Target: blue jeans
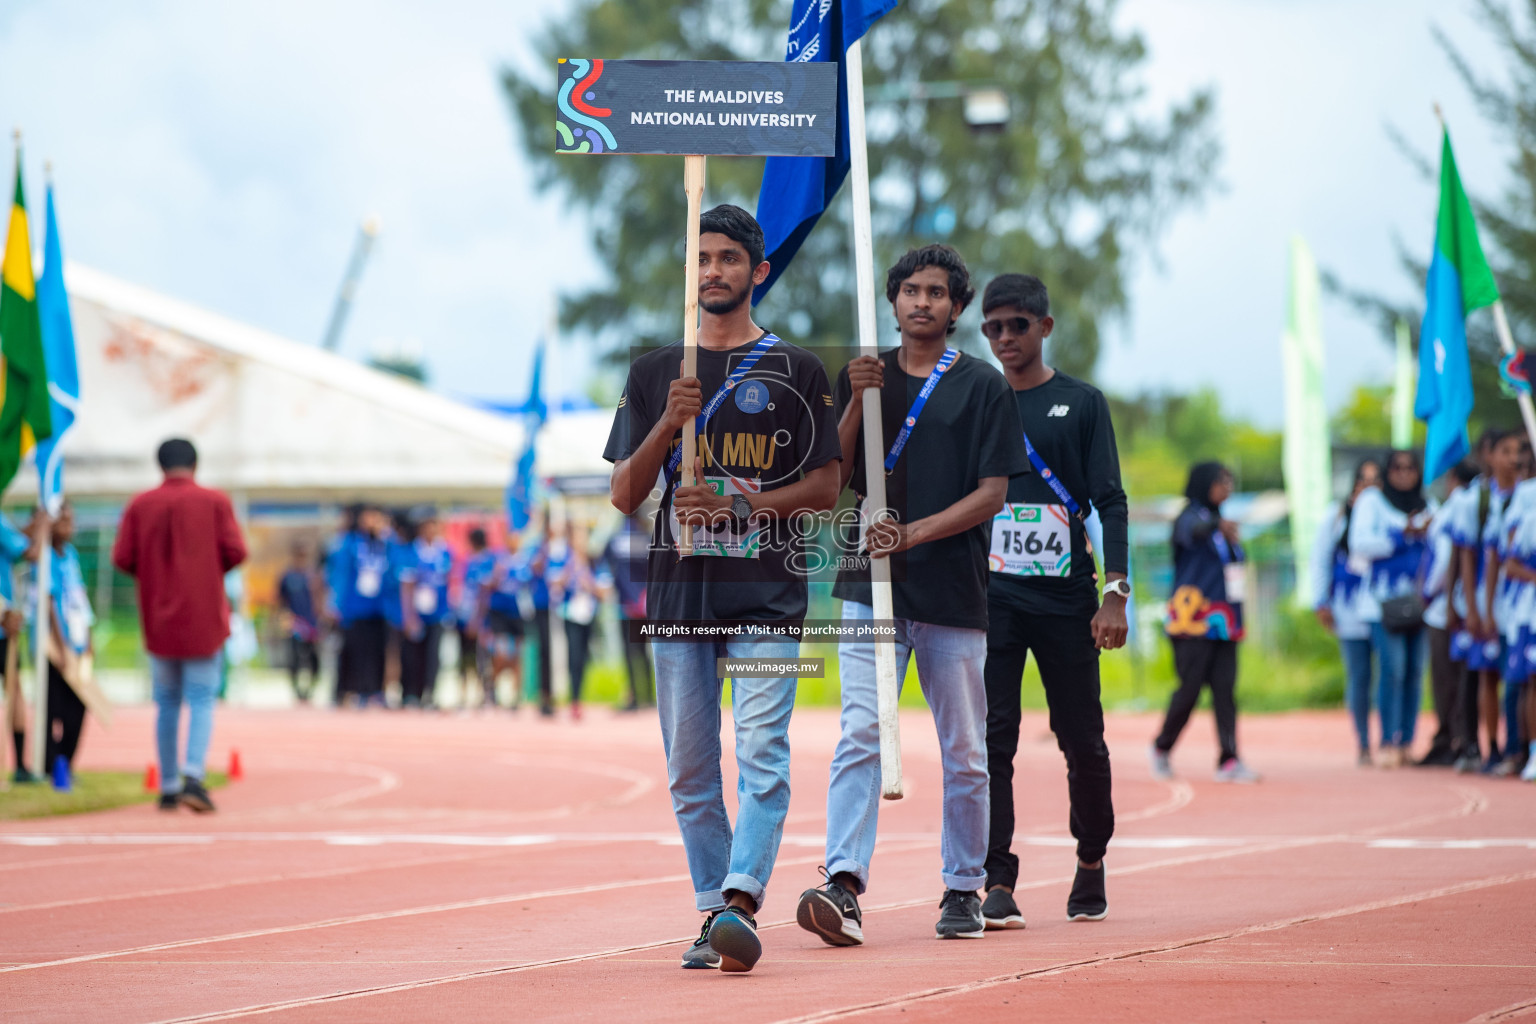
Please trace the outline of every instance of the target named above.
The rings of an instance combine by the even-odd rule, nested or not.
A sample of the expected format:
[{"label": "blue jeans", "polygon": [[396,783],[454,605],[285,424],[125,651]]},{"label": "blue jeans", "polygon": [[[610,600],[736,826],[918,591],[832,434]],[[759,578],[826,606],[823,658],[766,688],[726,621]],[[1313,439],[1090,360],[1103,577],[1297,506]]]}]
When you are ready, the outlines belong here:
[{"label": "blue jeans", "polygon": [[[220,683],[221,654],[201,659],[176,659],[149,655],[154,700],[157,706],[157,748],[163,794],[174,794],[181,790],[183,775],[202,782],[206,773],[206,756],[211,737],[214,706]],[[178,738],[182,702],[188,705],[189,717],[185,760],[178,762]]]},{"label": "blue jeans", "polygon": [[1371,639],[1341,639],[1339,643],[1346,674],[1346,703],[1352,717],[1360,751],[1368,752],[1371,748],[1369,722],[1372,701],[1373,665],[1373,647]]},{"label": "blue jeans", "polygon": [[788,727],[797,687],[797,678],[741,677],[731,680],[738,774],[738,814],[734,835],[724,802],[720,742],[722,683],[716,672],[716,658],[797,659],[799,642],[774,638],[752,638],[706,643],[652,641],[658,709],[668,767],[669,789],[700,911],[707,912],[725,907],[724,890],[740,890],[761,906],[780,845],[790,798]]},{"label": "blue jeans", "polygon": [[1378,697],[1383,746],[1409,747],[1413,742],[1421,698],[1425,647],[1425,632],[1423,628],[1403,633],[1389,632],[1378,622],[1372,624],[1372,642],[1377,654],[1379,669]]},{"label": "blue jeans", "polygon": [[[934,717],[940,743],[943,778],[941,842],[941,877],[946,888],[969,891],[980,889],[985,881],[989,831],[989,790],[986,739],[987,701],[983,675],[987,641],[987,631],[941,626],[897,618],[896,659],[899,687],[909,659],[915,651],[920,684]],[[829,874],[848,873],[857,879],[860,894],[867,888],[870,864],[874,850],[881,785],[875,652],[874,644],[842,644],[839,649],[842,712],[841,735],[833,757],[828,797],[826,866]],[[871,606],[844,601],[843,621],[873,619]]]}]

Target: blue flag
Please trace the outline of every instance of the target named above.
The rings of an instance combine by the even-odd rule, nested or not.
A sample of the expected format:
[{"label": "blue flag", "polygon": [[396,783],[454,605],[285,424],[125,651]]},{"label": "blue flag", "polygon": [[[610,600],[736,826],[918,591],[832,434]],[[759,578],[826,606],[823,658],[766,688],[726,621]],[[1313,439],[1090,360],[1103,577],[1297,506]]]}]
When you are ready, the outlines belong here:
[{"label": "blue flag", "polygon": [[43,272],[37,283],[37,306],[48,378],[53,434],[36,446],[35,458],[39,473],[39,499],[51,515],[57,515],[63,498],[62,455],[58,447],[78,414],[80,388],[72,323],[65,284],[62,252],[54,203],[52,184],[47,188],[46,209],[46,228]]},{"label": "blue flag", "polygon": [[766,258],[772,267],[767,278],[754,289],[753,304],[760,303],[801,247],[847,176],[851,162],[848,123],[848,95],[844,58],[847,48],[862,37],[873,23],[897,6],[898,0],[792,0],[786,61],[838,61],[838,133],[836,155],[830,158],[808,157],[770,157],[766,160],[756,216],[765,234]]},{"label": "blue flag", "polygon": [[515,532],[525,529],[531,520],[531,511],[534,501],[534,474],[537,434],[547,418],[548,410],[542,395],[542,368],[545,345],[542,339],[536,347],[530,386],[530,397],[523,407],[526,434],[524,448],[515,465],[513,476],[507,488],[506,499],[509,529]]}]

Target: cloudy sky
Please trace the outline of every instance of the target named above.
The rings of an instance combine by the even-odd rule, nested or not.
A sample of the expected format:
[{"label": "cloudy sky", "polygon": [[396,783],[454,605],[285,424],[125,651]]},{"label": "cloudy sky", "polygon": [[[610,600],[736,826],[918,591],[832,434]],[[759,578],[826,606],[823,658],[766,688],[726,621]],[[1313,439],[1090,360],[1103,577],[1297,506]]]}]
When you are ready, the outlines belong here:
[{"label": "cloudy sky", "polygon": [[[82,0],[9,0],[0,6],[0,126],[22,126],[33,209],[41,210],[41,161],[53,160],[67,256],[109,273],[293,338],[319,342],[360,219],[377,212],[384,227],[342,347],[352,357],[401,347],[423,351],[436,387],[453,394],[509,398],[525,391],[531,342],[548,319],[553,292],[590,280],[599,267],[584,225],[532,189],[495,76],[501,64],[546,59],[528,51],[528,3],[499,0],[445,0],[428,6],[401,0],[87,3]],[[1481,64],[1497,70],[1499,54],[1459,0],[1123,0],[1120,18],[1144,32],[1152,52],[1146,79],[1153,102],[1215,84],[1225,153],[1219,193],[1175,221],[1158,254],[1135,273],[1132,312],[1104,353],[1098,381],[1116,391],[1215,385],[1228,406],[1270,425],[1280,420],[1278,337],[1284,314],[1287,239],[1301,232],[1322,264],[1361,284],[1403,295],[1412,293],[1396,264],[1394,237],[1428,254],[1436,195],[1395,152],[1384,127],[1393,123],[1428,152],[1438,143],[1430,105],[1438,99],[1454,127],[1464,176],[1475,191],[1495,192],[1502,178],[1501,155],[1430,37],[1438,23]],[[1391,360],[1369,327],[1332,302],[1325,311],[1330,403],[1337,406],[1360,381],[1388,380]],[[579,339],[565,338],[551,371],[555,391],[581,391],[591,355]],[[573,0],[549,0],[538,8],[557,17]]]}]

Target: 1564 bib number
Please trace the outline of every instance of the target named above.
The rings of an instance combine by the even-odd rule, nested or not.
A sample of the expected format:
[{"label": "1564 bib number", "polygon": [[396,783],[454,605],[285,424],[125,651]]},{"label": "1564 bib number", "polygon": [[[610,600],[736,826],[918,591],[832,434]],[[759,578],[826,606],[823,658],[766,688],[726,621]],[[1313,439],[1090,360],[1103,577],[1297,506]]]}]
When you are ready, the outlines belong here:
[{"label": "1564 bib number", "polygon": [[993,518],[989,562],[991,571],[1020,576],[1067,577],[1071,570],[1070,516],[1064,506],[1010,503]]}]

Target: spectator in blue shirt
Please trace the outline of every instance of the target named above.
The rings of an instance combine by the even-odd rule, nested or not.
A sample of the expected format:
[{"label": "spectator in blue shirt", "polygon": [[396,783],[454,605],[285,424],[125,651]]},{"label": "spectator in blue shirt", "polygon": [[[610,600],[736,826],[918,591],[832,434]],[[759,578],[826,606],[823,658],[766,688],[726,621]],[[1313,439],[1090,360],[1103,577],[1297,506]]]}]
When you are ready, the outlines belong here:
[{"label": "spectator in blue shirt", "polygon": [[514,534],[508,534],[505,551],[495,556],[481,590],[482,648],[488,650],[489,668],[484,681],[485,705],[494,706],[496,681],[501,672],[511,670],[513,682],[511,707],[515,711],[520,708],[523,690],[520,652],[526,632],[525,603],[531,606],[530,587],[530,562],[519,549],[519,538]]},{"label": "spectator in blue shirt", "polygon": [[486,692],[486,674],[489,668],[489,650],[483,650],[480,641],[484,625],[480,608],[481,593],[494,571],[496,557],[488,549],[488,540],[484,528],[475,527],[468,532],[469,553],[464,557],[454,618],[459,641],[458,671],[461,707],[469,707],[469,681],[472,675],[482,686],[482,694]]},{"label": "spectator in blue shirt", "polygon": [[561,610],[565,628],[570,686],[571,714],[576,721],[581,718],[581,698],[594,624],[602,601],[612,589],[612,579],[605,566],[594,567],[588,552],[588,534],[585,528],[572,523],[568,527],[568,542],[564,545],[562,566],[551,570],[551,577],[561,597]]},{"label": "spectator in blue shirt", "polygon": [[383,702],[383,687],[389,624],[386,614],[387,583],[391,574],[387,516],[378,506],[365,506],[358,516],[358,528],[345,538],[331,561],[331,587],[343,636],[342,660],[345,674],[342,693],[353,695],[360,705]]},{"label": "spectator in blue shirt", "polygon": [[71,542],[75,531],[74,513],[70,503],[66,501],[52,525],[51,537],[53,556],[50,566],[51,612],[49,618],[47,718],[48,730],[45,736],[45,765],[51,768],[61,756],[72,771],[87,708],[75,689],[83,668],[81,659],[93,653],[91,634],[94,619],[76,549]]},{"label": "spectator in blue shirt", "polygon": [[630,623],[644,620],[646,616],[646,590],[651,529],[641,521],[641,514],[637,511],[625,517],[605,548],[602,559],[613,581],[620,619],[630,697],[622,710],[634,710],[655,705],[655,686],[646,643],[643,638],[630,635]]},{"label": "spectator in blue shirt", "polygon": [[17,530],[7,517],[0,513],[0,663],[4,664],[4,697],[10,712],[10,725],[14,749],[13,781],[19,783],[38,781],[38,776],[27,770],[25,756],[25,732],[28,719],[16,665],[17,652],[10,647],[12,639],[20,636],[25,627],[23,614],[14,605],[13,572],[17,562],[35,560],[37,553],[35,534],[35,519],[28,527],[28,533]]},{"label": "spectator in blue shirt", "polygon": [[441,533],[441,526],[436,511],[420,510],[413,515],[415,536],[400,562],[399,583],[403,625],[400,651],[402,699],[405,706],[432,706],[439,666],[443,623],[449,616],[448,584],[452,566],[452,555]]}]

